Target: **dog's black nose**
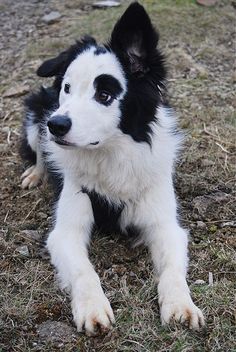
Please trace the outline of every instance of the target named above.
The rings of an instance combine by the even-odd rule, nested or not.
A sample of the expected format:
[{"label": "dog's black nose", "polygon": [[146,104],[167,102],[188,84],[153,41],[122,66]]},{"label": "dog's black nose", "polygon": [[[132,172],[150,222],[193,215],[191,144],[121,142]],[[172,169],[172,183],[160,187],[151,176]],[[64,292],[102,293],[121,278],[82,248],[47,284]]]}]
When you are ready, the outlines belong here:
[{"label": "dog's black nose", "polygon": [[56,115],[58,116],[54,116],[48,121],[47,125],[51,134],[55,135],[57,137],[62,137],[70,130],[72,123],[70,118],[66,116],[62,115]]}]

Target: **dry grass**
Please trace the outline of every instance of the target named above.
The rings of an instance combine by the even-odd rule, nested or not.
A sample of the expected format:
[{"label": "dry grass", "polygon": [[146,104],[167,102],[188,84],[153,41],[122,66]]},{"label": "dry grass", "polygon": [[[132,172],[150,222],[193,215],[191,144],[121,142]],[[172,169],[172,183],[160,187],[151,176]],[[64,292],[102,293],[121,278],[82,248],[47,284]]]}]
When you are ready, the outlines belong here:
[{"label": "dry grass", "polygon": [[[234,327],[235,323],[233,293],[235,278],[235,178],[235,113],[233,85],[235,81],[233,50],[234,25],[233,20],[234,2],[222,1],[216,6],[211,8],[199,7],[191,0],[141,1],[147,8],[154,22],[161,32],[161,48],[165,51],[170,69],[170,80],[169,84],[171,100],[180,117],[180,123],[188,132],[185,151],[179,164],[176,177],[176,187],[182,205],[181,212],[183,223],[191,230],[189,282],[194,299],[205,312],[207,323],[206,329],[198,334],[177,325],[167,328],[160,326],[156,287],[152,274],[152,268],[147,251],[142,247],[134,249],[127,245],[127,240],[110,235],[94,238],[91,251],[91,257],[113,306],[117,321],[116,328],[106,336],[89,339],[82,335],[72,334],[58,341],[42,338],[36,331],[44,321],[60,321],[73,326],[67,294],[60,292],[47,256],[43,250],[43,241],[50,225],[50,193],[45,185],[33,191],[22,191],[19,186],[19,176],[23,168],[17,154],[17,145],[22,115],[22,98],[0,98],[1,124],[0,134],[1,182],[1,262],[0,351],[75,351],[79,352],[142,351],[233,351],[235,347]],[[104,11],[92,10],[84,2],[74,0],[30,3],[22,1],[5,1],[1,6],[0,22],[2,27],[3,50],[1,54],[2,79],[0,93],[15,85],[15,83],[37,87],[39,83],[33,72],[41,60],[61,50],[79,36],[86,33],[94,35],[100,40],[105,40],[113,24],[129,1],[125,1],[121,8]],[[49,26],[42,25],[41,18],[44,13],[57,8],[63,15],[60,23]],[[201,286],[194,283],[198,279],[206,281]],[[213,278],[209,284],[209,271]]]}]

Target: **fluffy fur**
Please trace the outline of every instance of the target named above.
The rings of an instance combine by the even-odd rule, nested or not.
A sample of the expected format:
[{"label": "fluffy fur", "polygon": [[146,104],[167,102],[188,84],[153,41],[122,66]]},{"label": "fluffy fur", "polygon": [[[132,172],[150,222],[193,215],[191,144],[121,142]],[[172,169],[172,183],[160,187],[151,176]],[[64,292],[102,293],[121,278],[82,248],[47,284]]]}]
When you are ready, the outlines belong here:
[{"label": "fluffy fur", "polygon": [[95,334],[98,328],[108,330],[115,321],[111,306],[102,289],[99,278],[89,260],[87,250],[94,225],[100,231],[129,233],[130,228],[136,229],[150,250],[158,280],[158,291],[162,324],[169,323],[172,318],[189,324],[191,328],[199,329],[204,323],[203,315],[192,301],[186,281],[187,257],[187,233],[179,224],[177,218],[177,208],[172,179],[174,161],[181,143],[181,134],[176,132],[176,120],[173,110],[165,104],[165,78],[166,74],[162,55],[157,48],[158,37],[144,8],[137,3],[132,3],[114,27],[109,44],[100,47],[93,38],[86,37],[55,58],[48,60],[41,65],[37,72],[40,77],[55,77],[53,88],[42,88],[39,93],[31,95],[26,102],[27,111],[24,126],[24,136],[22,146],[23,156],[33,164],[22,176],[22,188],[30,188],[36,185],[48,169],[54,171],[53,179],[61,178],[61,185],[56,187],[59,194],[55,212],[55,225],[48,238],[47,245],[53,263],[57,269],[62,287],[70,289],[72,299],[72,311],[79,332],[83,329],[90,335]]}]

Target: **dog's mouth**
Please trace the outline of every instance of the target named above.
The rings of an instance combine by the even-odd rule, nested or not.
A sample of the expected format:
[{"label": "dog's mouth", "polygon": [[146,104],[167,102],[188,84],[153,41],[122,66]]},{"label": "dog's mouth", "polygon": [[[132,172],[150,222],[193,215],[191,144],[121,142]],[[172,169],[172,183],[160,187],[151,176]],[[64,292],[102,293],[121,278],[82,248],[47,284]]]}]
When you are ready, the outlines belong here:
[{"label": "dog's mouth", "polygon": [[[66,147],[75,147],[78,146],[74,143],[69,142],[61,138],[57,137],[54,137],[50,139],[52,140],[52,141],[61,146]],[[94,146],[99,144],[99,141],[94,141],[96,142],[92,142],[87,145],[89,146]]]},{"label": "dog's mouth", "polygon": [[73,147],[76,145],[73,143],[68,142],[63,139],[56,137],[51,140],[53,141],[57,144],[61,146],[64,146]]}]

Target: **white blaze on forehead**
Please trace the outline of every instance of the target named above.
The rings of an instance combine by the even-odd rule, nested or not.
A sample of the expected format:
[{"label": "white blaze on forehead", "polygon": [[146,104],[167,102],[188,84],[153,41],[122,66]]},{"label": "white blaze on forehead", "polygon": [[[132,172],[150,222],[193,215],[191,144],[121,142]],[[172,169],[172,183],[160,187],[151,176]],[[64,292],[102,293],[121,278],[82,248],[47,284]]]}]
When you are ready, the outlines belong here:
[{"label": "white blaze on forehead", "polygon": [[96,51],[96,47],[92,47],[79,54],[78,56],[69,66],[64,76],[64,80],[66,83],[67,79],[72,85],[79,84],[81,89],[84,90],[92,85],[96,77],[103,74],[111,75],[119,81],[124,91],[126,87],[126,82],[124,74],[121,66],[118,60],[114,54],[110,52],[104,53],[97,55],[93,53]]}]

